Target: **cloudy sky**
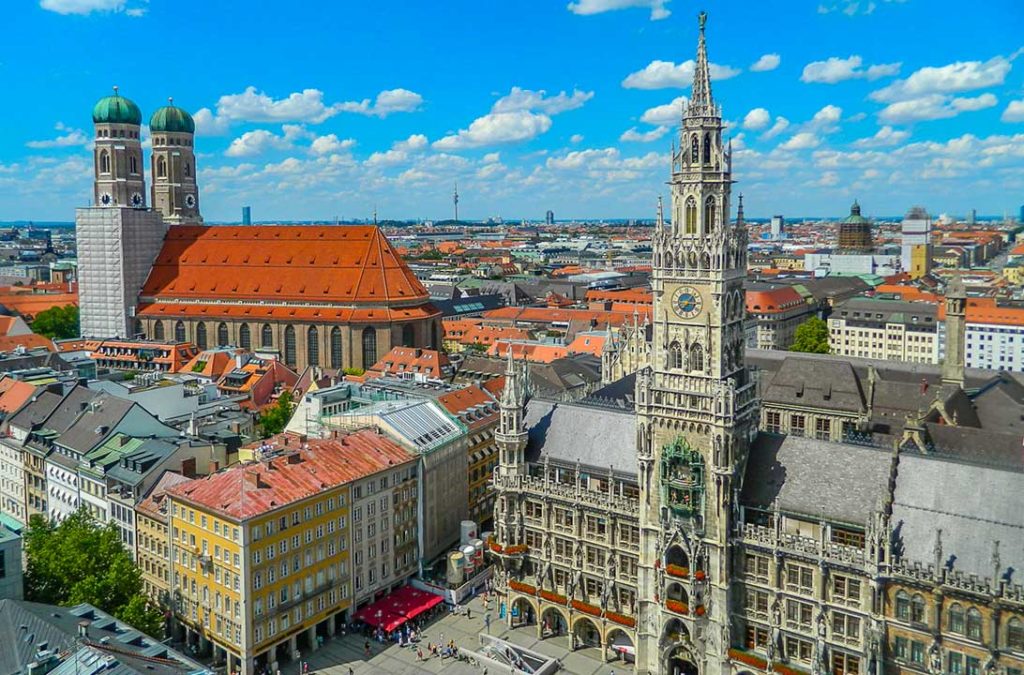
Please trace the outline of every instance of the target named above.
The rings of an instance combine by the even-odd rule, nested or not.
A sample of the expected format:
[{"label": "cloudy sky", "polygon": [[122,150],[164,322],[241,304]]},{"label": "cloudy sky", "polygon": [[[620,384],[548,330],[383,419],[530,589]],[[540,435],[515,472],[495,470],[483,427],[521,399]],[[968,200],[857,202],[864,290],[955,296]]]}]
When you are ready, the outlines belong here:
[{"label": "cloudy sky", "polygon": [[170,97],[196,115],[202,209],[208,221],[238,221],[241,205],[252,205],[255,219],[321,219],[369,217],[375,206],[381,218],[450,218],[452,185],[459,182],[461,217],[541,218],[549,207],[559,218],[652,216],[657,194],[667,194],[668,151],[690,85],[700,7],[711,14],[707,29],[715,98],[722,104],[735,151],[734,174],[751,216],[843,214],[856,196],[870,215],[899,214],[915,203],[937,212],[1016,213],[1024,196],[1024,2],[993,0],[969,5],[958,0],[708,0],[699,6],[690,0],[394,0],[378,3],[325,0],[21,0],[5,4],[5,38],[0,45],[3,123],[0,135],[0,219],[67,220],[91,198],[91,106],[115,84],[148,115]]}]

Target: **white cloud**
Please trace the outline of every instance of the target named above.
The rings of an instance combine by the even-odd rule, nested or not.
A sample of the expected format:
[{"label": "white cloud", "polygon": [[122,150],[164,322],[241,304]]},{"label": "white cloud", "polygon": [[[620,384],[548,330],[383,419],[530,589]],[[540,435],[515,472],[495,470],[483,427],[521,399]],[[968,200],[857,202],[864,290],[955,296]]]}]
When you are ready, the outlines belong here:
[{"label": "white cloud", "polygon": [[286,149],[291,147],[291,141],[282,136],[278,136],[267,130],[259,129],[243,133],[240,137],[233,140],[224,154],[229,157],[249,157],[259,155],[271,149]]},{"label": "white cloud", "polygon": [[375,152],[365,161],[368,166],[383,167],[408,163],[412,154],[424,150],[428,145],[428,140],[426,136],[421,134],[414,134],[403,140],[394,142],[390,150]]},{"label": "white cloud", "polygon": [[[680,88],[691,86],[695,65],[695,61],[691,59],[678,64],[670,61],[654,60],[643,69],[630,74],[622,81],[622,86],[626,88],[645,89]],[[725,80],[740,74],[741,70],[726,66],[711,63],[709,67],[712,80]]]},{"label": "white cloud", "polygon": [[1001,115],[1001,120],[1004,122],[1024,122],[1024,99],[1020,100],[1010,101],[1007,107]]},{"label": "white cloud", "polygon": [[641,116],[642,122],[654,125],[664,125],[679,124],[682,116],[682,111],[689,99],[685,96],[681,96],[674,99],[669,103],[647,109]]},{"label": "white cloud", "polygon": [[574,144],[578,144],[584,140],[584,136],[581,134],[573,134],[570,138],[570,143]]},{"label": "white cloud", "polygon": [[777,136],[787,129],[790,125],[789,121],[784,117],[778,116],[770,129],[761,135],[760,139],[767,140]]},{"label": "white cloud", "polygon": [[771,121],[771,116],[768,110],[764,108],[754,108],[748,112],[744,119],[742,124],[744,129],[757,130],[762,129],[768,126]]},{"label": "white cloud", "polygon": [[399,112],[414,112],[418,110],[423,101],[422,95],[403,88],[381,91],[372,104],[369,98],[358,102],[347,102],[336,104],[335,108],[341,111],[350,112],[383,118],[391,114]]},{"label": "white cloud", "polygon": [[[818,5],[817,12],[820,14],[827,14],[835,12],[839,12],[847,16],[866,15],[870,15],[877,9],[878,5],[874,0],[839,0],[836,2],[823,2]],[[907,0],[882,0],[886,3],[902,3]]]},{"label": "white cloud", "polygon": [[496,163],[500,161],[500,152],[491,152],[493,153],[488,153],[483,156],[482,161],[485,165],[486,164]]},{"label": "white cloud", "polygon": [[822,187],[832,187],[839,184],[840,181],[838,173],[833,171],[827,171],[821,175],[816,184]]},{"label": "white cloud", "polygon": [[660,126],[645,132],[639,132],[635,126],[631,128],[621,134],[619,140],[623,142],[640,142],[645,143],[657,140],[664,136],[669,130],[669,126]]},{"label": "white cloud", "polygon": [[847,58],[831,57],[824,61],[811,62],[805,66],[800,79],[806,83],[819,83],[832,84],[851,79],[862,79],[873,80],[883,77],[897,74],[902,63],[878,64],[863,68],[863,58],[857,55],[852,55]]},{"label": "white cloud", "polygon": [[322,91],[312,88],[289,94],[286,98],[276,99],[250,85],[241,93],[220,96],[216,105],[216,114],[208,108],[200,109],[195,116],[198,133],[216,136],[225,133],[232,122],[293,122],[320,123],[344,111],[371,116],[384,117],[397,112],[414,112],[423,102],[422,96],[406,89],[394,89],[380,92],[374,100],[367,99],[357,102],[345,102],[326,105]]},{"label": "white cloud", "polygon": [[474,120],[468,128],[434,142],[433,147],[440,150],[456,150],[529,140],[548,131],[552,122],[549,116],[524,110],[504,113],[490,113]]},{"label": "white cloud", "polygon": [[776,53],[763,54],[755,63],[750,66],[750,70],[753,72],[763,72],[775,70],[780,65],[781,59],[780,55]]},{"label": "white cloud", "polygon": [[833,133],[838,130],[838,124],[842,115],[842,109],[834,105],[830,104],[825,106],[815,113],[811,120],[801,126],[803,130],[824,133]]},{"label": "white cloud", "polygon": [[918,98],[891,103],[878,113],[879,119],[886,123],[904,124],[920,121],[951,118],[963,112],[970,112],[992,107],[998,104],[997,98],[991,93],[986,93],[975,97],[953,97],[941,94],[933,94],[922,96]]},{"label": "white cloud", "polygon": [[79,15],[87,15],[93,12],[122,12],[126,4],[125,0],[40,0],[40,8],[64,15],[74,14]]},{"label": "white cloud", "polygon": [[26,146],[30,148],[37,149],[55,148],[81,146],[89,146],[90,140],[82,130],[69,128],[59,121],[55,126],[55,130],[59,132],[67,132],[52,139],[27,141]]},{"label": "white cloud", "polygon": [[217,136],[226,134],[230,127],[230,121],[223,117],[218,117],[208,108],[202,108],[192,116],[196,126],[196,134],[200,136]]},{"label": "white cloud", "polygon": [[918,98],[931,94],[954,94],[1003,84],[1012,66],[1014,55],[1010,57],[997,56],[987,61],[958,62],[939,67],[927,67],[919,69],[906,78],[895,81],[889,85],[870,94],[870,98],[876,101],[888,103]]},{"label": "white cloud", "polygon": [[494,103],[491,112],[496,113],[510,112],[526,110],[544,113],[550,115],[554,115],[581,107],[594,96],[594,92],[588,92],[574,89],[571,95],[562,90],[558,95],[547,96],[544,90],[535,91],[513,86],[509,94],[499,99]]},{"label": "white cloud", "polygon": [[339,139],[335,133],[315,137],[310,145],[310,151],[316,155],[325,155],[339,153],[351,149],[357,142],[353,139]]},{"label": "white cloud", "polygon": [[616,10],[631,8],[649,8],[651,13],[649,18],[653,21],[667,18],[672,13],[665,7],[670,0],[577,0],[567,5],[568,10],[579,15],[591,15]]},{"label": "white cloud", "polygon": [[337,114],[338,110],[335,106],[325,106],[323,92],[312,88],[293,93],[282,99],[275,100],[264,92],[259,91],[253,86],[248,86],[243,93],[220,96],[217,105],[217,116],[233,121],[262,122],[291,122],[295,121],[319,123]]},{"label": "white cloud", "polygon": [[893,127],[887,125],[880,128],[876,134],[870,137],[860,139],[854,142],[854,145],[861,147],[883,147],[897,145],[903,142],[910,136],[910,132],[899,130],[894,130]]},{"label": "white cloud", "polygon": [[780,150],[801,150],[814,148],[820,145],[820,140],[817,135],[811,132],[801,132],[796,134],[779,146]]}]

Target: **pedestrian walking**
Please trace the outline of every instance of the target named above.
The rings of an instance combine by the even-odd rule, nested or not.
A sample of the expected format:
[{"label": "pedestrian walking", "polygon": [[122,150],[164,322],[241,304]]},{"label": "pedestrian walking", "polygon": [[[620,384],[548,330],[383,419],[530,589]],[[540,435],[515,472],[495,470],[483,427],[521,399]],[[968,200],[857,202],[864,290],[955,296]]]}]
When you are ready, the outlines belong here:
[{"label": "pedestrian walking", "polygon": [[367,658],[369,658],[370,654],[370,643],[368,639],[364,644],[364,653]]},{"label": "pedestrian walking", "polygon": [[491,617],[490,613],[487,613],[484,618],[485,625],[487,633],[489,634],[490,629]]},{"label": "pedestrian walking", "polygon": [[422,648],[417,648],[417,658],[418,662],[423,660],[423,653]]},{"label": "pedestrian walking", "polygon": [[467,619],[471,619],[471,610],[470,606],[467,605],[466,610],[466,615]]}]

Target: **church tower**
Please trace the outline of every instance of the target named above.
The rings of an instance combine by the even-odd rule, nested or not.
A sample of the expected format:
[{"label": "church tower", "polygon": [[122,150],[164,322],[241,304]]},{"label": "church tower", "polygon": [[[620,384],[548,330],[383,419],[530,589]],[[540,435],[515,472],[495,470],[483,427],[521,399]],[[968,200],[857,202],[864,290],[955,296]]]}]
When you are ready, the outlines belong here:
[{"label": "church tower", "polygon": [[92,111],[95,133],[93,206],[76,210],[80,327],[83,336],[97,338],[132,337],[141,331],[134,316],[140,292],[164,238],[166,226],[159,213],[147,207],[140,132],[141,112],[135,103],[121,96],[115,87],[115,94],[98,100]]},{"label": "church tower", "polygon": [[199,194],[196,179],[196,167],[194,149],[195,122],[188,112],[173,105],[173,99],[169,99],[168,105],[160,108],[151,116],[150,129],[152,140],[151,172],[152,180],[152,203],[154,208],[162,214],[166,222],[173,224],[202,222],[199,210]]},{"label": "church tower", "polygon": [[644,673],[674,672],[713,675],[727,670],[727,651],[733,639],[729,619],[729,568],[726,545],[734,517],[734,505],[757,415],[756,386],[744,363],[743,318],[748,233],[742,219],[730,223],[731,151],[723,142],[722,111],[713,99],[705,38],[706,13],[701,13],[692,95],[683,113],[678,150],[673,147],[671,162],[671,224],[660,217],[652,245],[653,330],[650,363],[637,373],[636,395],[641,541],[637,671]]},{"label": "church tower", "polygon": [[145,181],[140,133],[141,112],[135,103],[119,94],[118,88],[114,86],[114,94],[101,99],[95,104],[92,114],[95,134],[94,145],[94,205],[105,207],[120,207],[145,208]]}]

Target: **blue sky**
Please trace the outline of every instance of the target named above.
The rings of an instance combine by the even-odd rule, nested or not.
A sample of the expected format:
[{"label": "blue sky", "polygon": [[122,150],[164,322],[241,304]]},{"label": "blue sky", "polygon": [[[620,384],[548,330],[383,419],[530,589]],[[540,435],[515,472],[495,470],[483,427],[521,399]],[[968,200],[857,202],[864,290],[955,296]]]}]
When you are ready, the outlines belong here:
[{"label": "blue sky", "polygon": [[710,13],[707,31],[715,94],[735,140],[734,174],[751,216],[844,213],[855,196],[869,214],[899,214],[915,203],[937,212],[1015,213],[1024,200],[1024,10],[1021,0],[993,0],[968,6],[960,0],[691,0],[469,0],[369,2],[234,0],[22,0],[5,4],[5,39],[0,45],[4,122],[0,136],[0,219],[68,220],[91,196],[91,106],[115,84],[148,115],[170,97],[197,116],[201,201],[207,220],[238,220],[241,205],[252,205],[255,219],[321,219],[369,217],[375,206],[381,218],[450,218],[452,183],[459,181],[461,217],[541,218],[549,207],[559,218],[652,216],[657,194],[667,194],[668,149],[689,84],[700,8]]}]

